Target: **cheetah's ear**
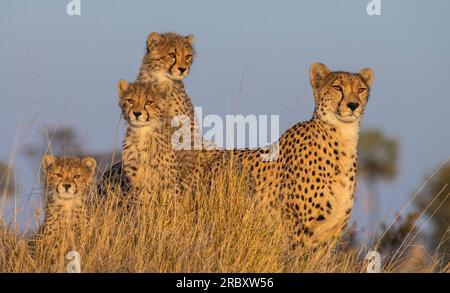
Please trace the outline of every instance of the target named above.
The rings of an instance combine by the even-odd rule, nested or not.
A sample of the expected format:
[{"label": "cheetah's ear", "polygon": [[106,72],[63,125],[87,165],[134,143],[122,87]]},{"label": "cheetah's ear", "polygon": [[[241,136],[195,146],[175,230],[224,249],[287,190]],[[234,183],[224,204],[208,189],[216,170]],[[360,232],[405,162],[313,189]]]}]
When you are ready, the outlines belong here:
[{"label": "cheetah's ear", "polygon": [[42,159],[41,164],[43,168],[44,172],[47,172],[50,166],[54,164],[56,162],[57,158],[55,156],[49,155],[45,155]]},{"label": "cheetah's ear", "polygon": [[186,36],[186,38],[190,45],[193,45],[194,41],[194,35],[192,34],[188,34],[190,35]]},{"label": "cheetah's ear", "polygon": [[117,87],[118,93],[121,98],[128,90],[130,86],[130,83],[127,81],[122,79],[118,81]]},{"label": "cheetah's ear", "polygon": [[374,79],[374,72],[372,68],[363,68],[359,73],[360,76],[362,77],[369,87],[371,87],[372,83]]},{"label": "cheetah's ear", "polygon": [[151,32],[153,33],[150,33],[147,39],[147,49],[150,50],[155,47],[156,47],[159,42],[161,41],[162,37],[159,33],[155,32]]},{"label": "cheetah's ear", "polygon": [[325,79],[326,79],[331,72],[330,71],[327,66],[321,63],[315,63],[310,66],[310,83],[314,90],[320,87]]},{"label": "cheetah's ear", "polygon": [[96,166],[97,164],[95,159],[91,157],[86,157],[82,159],[82,163],[93,175],[95,172]]}]

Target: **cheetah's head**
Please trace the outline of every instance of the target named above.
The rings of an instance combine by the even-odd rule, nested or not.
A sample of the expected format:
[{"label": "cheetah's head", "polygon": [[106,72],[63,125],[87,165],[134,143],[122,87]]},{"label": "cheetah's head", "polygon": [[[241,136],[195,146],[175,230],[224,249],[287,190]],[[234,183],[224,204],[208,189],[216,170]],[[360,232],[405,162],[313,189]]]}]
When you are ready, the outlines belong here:
[{"label": "cheetah's head", "polygon": [[125,80],[119,80],[117,87],[120,99],[119,100],[119,104],[122,110],[123,115],[129,126],[134,128],[147,127],[158,128],[166,115],[165,108],[167,100],[171,93],[172,88],[170,83],[146,83],[138,82],[130,83]]},{"label": "cheetah's head", "polygon": [[45,174],[45,181],[47,193],[52,196],[64,199],[70,199],[87,194],[92,186],[95,174],[96,162],[94,158],[90,157],[86,157],[82,159],[70,157],[57,157],[50,155],[45,155],[42,159],[41,163]]},{"label": "cheetah's head", "polygon": [[182,80],[188,75],[193,61],[194,52],[193,45],[194,39],[193,35],[183,36],[173,33],[167,33],[161,34],[153,32],[147,37],[147,54],[145,59],[150,61],[153,73],[160,74],[168,77],[173,80]]},{"label": "cheetah's head", "polygon": [[311,64],[310,71],[310,81],[313,89],[316,109],[314,115],[325,122],[334,125],[345,123],[358,123],[363,115],[369,96],[370,89],[374,76],[372,68],[365,68],[358,73],[338,72],[331,72],[326,65],[319,63]]}]

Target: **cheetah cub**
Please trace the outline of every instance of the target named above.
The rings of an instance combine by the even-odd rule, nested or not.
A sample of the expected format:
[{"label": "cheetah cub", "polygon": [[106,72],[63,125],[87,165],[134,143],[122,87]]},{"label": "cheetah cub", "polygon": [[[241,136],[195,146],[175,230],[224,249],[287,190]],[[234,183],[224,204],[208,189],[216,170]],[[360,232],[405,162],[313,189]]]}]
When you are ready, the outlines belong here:
[{"label": "cheetah cub", "polygon": [[[179,179],[182,162],[176,151],[172,147],[171,141],[173,132],[169,111],[168,99],[172,88],[149,82],[144,83],[140,82],[130,83],[122,79],[118,84],[119,104],[128,126],[125,139],[123,143],[122,162],[129,189],[133,195],[143,196],[147,197],[162,188],[175,195],[180,195]],[[127,186],[120,186],[123,191]]]},{"label": "cheetah cub", "polygon": [[40,234],[47,236],[52,236],[62,232],[66,233],[67,230],[74,232],[76,227],[79,223],[85,211],[85,205],[93,184],[96,166],[96,160],[90,157],[86,157],[82,159],[69,157],[57,157],[50,155],[45,155],[42,160],[42,165],[45,175],[46,204],[45,213],[45,219]]},{"label": "cheetah cub", "polygon": [[[177,116],[183,116],[188,117],[191,123],[190,127],[192,135],[191,141],[179,141],[183,145],[193,145],[195,139],[202,139],[195,136],[196,130],[198,126],[194,114],[194,108],[191,99],[186,92],[184,87],[183,80],[189,73],[195,57],[194,42],[194,35],[183,36],[175,33],[162,33],[153,32],[148,35],[146,46],[146,53],[143,59],[139,73],[136,81],[143,83],[154,83],[173,88],[167,100],[168,113],[171,119]],[[105,196],[109,188],[115,190],[117,186],[123,187],[127,184],[127,180],[122,162],[118,162],[109,169],[105,171],[98,186],[99,194]],[[182,152],[178,154],[188,170],[195,164],[195,159],[192,152]],[[210,149],[216,147],[210,142],[204,140],[204,144]],[[121,190],[122,193],[128,193],[127,188]]]}]

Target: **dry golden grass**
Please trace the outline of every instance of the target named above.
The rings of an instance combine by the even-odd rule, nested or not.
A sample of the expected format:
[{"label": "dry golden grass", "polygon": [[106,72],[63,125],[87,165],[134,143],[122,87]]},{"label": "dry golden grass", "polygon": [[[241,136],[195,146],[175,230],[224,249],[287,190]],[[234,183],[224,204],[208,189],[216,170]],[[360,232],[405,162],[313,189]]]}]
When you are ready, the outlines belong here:
[{"label": "dry golden grass", "polygon": [[[139,204],[120,201],[122,207],[118,207],[118,197],[112,193],[107,200],[95,201],[88,210],[89,217],[81,225],[81,233],[74,243],[62,235],[57,239],[42,239],[34,242],[34,236],[20,235],[0,229],[0,272],[64,272],[68,261],[63,258],[71,250],[79,251],[81,258],[81,268],[83,272],[289,272],[366,272],[363,252],[356,250],[344,249],[340,243],[329,243],[322,247],[311,250],[299,250],[294,252],[288,251],[283,228],[278,216],[268,213],[257,207],[257,199],[248,194],[242,177],[226,173],[217,179],[210,190],[200,190],[192,196],[186,196],[177,200],[171,199],[170,194],[164,194],[158,198],[152,198]],[[386,264],[384,271],[398,271],[398,265]],[[128,203],[131,207],[125,208]],[[54,248],[56,242],[59,246]]]}]

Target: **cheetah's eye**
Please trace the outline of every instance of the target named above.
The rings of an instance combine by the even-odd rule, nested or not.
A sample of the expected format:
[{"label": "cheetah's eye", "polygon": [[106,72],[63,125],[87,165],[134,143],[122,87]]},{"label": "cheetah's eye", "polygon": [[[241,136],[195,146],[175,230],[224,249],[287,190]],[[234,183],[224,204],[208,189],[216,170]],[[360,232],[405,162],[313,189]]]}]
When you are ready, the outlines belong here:
[{"label": "cheetah's eye", "polygon": [[170,53],[168,54],[169,56],[170,57],[174,59],[176,58],[176,54],[174,53]]},{"label": "cheetah's eye", "polygon": [[62,178],[64,176],[60,173],[55,173],[54,176],[58,178]]},{"label": "cheetah's eye", "polygon": [[73,176],[73,179],[78,179],[82,176],[77,174]]},{"label": "cheetah's eye", "polygon": [[191,60],[192,56],[193,55],[187,55],[185,58],[186,62],[187,61]]},{"label": "cheetah's eye", "polygon": [[365,88],[361,88],[358,90],[359,93],[363,93],[367,90]]},{"label": "cheetah's eye", "polygon": [[149,100],[148,99],[145,103],[146,106],[149,106],[153,104],[153,101]]},{"label": "cheetah's eye", "polygon": [[131,99],[126,99],[126,101],[128,104],[133,105],[134,103],[135,102]]},{"label": "cheetah's eye", "polygon": [[336,86],[338,85],[334,86],[333,85],[333,89],[340,92],[342,91],[342,87],[340,86]]}]

